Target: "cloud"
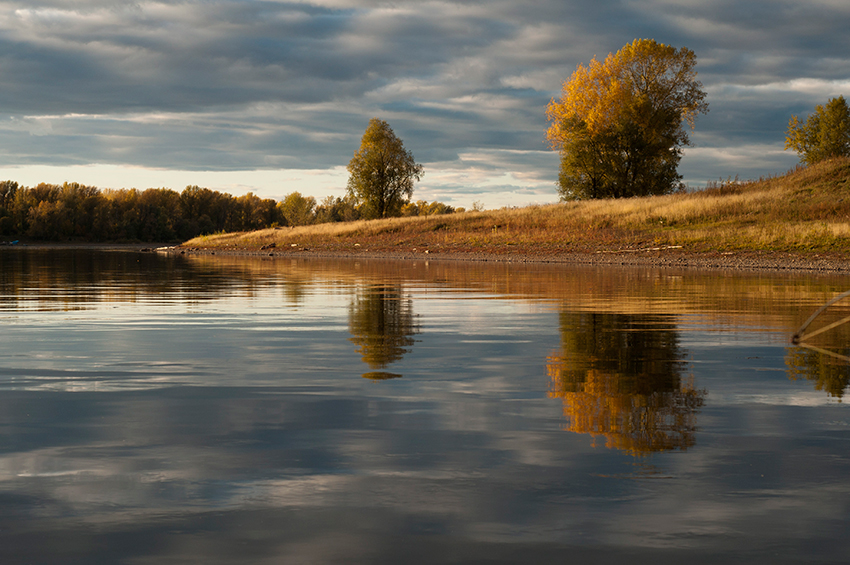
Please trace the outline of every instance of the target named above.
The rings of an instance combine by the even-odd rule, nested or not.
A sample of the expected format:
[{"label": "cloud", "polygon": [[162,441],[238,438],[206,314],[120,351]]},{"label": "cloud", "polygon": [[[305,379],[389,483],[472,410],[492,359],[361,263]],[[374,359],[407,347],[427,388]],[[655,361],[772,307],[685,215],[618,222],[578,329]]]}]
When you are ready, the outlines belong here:
[{"label": "cloud", "polygon": [[[450,176],[466,165],[462,154],[498,151],[538,152],[544,149],[545,107],[578,64],[606,55],[639,36],[694,49],[712,111],[698,121],[697,147],[716,149],[716,155],[737,147],[781,146],[788,118],[845,91],[850,75],[849,8],[839,1],[796,2],[774,1],[696,3],[683,0],[655,0],[601,5],[588,0],[548,1],[525,5],[503,0],[483,2],[330,0],[181,2],[168,0],[130,2],[37,0],[0,2],[0,165],[41,165],[100,164],[182,170],[317,169],[345,166],[371,116],[387,119],[421,163],[455,163]],[[497,163],[491,187],[503,176],[524,176],[535,161]],[[540,172],[536,191],[550,190],[556,169]],[[729,174],[730,161],[718,161],[715,177]]]}]

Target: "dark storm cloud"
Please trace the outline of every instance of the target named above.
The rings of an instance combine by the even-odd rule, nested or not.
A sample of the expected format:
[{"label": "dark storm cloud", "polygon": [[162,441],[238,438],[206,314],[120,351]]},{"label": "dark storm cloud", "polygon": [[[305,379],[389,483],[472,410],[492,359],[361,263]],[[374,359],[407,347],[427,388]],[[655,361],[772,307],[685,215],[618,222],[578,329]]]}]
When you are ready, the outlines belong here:
[{"label": "dark storm cloud", "polygon": [[[606,55],[639,36],[693,49],[712,111],[699,119],[693,139],[697,147],[687,153],[681,171],[694,179],[713,166],[718,176],[757,173],[761,170],[722,156],[781,146],[788,118],[845,91],[850,83],[850,5],[840,0],[721,2],[666,0],[631,2],[552,1],[524,4],[511,1],[463,2],[371,2],[366,0],[129,2],[37,0],[0,2],[0,151],[6,164],[114,163],[180,169],[327,168],[346,164],[371,116],[386,118],[421,162],[451,162],[455,171],[465,167],[461,154],[490,152],[492,168],[519,175],[538,175],[549,183],[557,171],[534,171],[541,159],[498,161],[499,151],[544,151],[545,107],[578,64]],[[797,159],[792,154],[780,154],[758,165],[782,169]]]}]

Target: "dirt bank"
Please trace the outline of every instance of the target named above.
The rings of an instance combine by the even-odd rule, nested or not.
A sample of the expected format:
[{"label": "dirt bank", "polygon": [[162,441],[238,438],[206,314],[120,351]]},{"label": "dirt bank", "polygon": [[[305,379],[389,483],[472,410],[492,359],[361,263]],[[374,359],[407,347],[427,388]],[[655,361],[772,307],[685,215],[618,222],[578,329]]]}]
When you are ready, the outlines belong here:
[{"label": "dirt bank", "polygon": [[538,264],[571,264],[617,266],[641,266],[700,269],[705,270],[821,272],[850,274],[850,256],[843,254],[797,254],[784,252],[754,251],[697,253],[675,248],[652,248],[641,250],[615,251],[590,251],[582,253],[563,253],[559,254],[503,251],[498,253],[465,250],[459,251],[441,249],[395,251],[383,249],[373,250],[356,247],[340,248],[293,247],[262,249],[240,248],[204,248],[147,243],[129,244],[89,243],[28,243],[14,246],[2,246],[0,249],[89,249],[137,252],[157,252],[173,254],[247,256],[285,258],[318,258],[382,260],[488,262]]},{"label": "dirt bank", "polygon": [[233,248],[229,249],[209,249],[177,246],[169,249],[169,253],[181,253],[199,255],[229,255],[260,256],[280,258],[344,258],[378,260],[410,260],[558,264],[568,265],[573,264],[619,266],[642,266],[749,271],[767,271],[850,272],[850,257],[843,255],[808,255],[772,252],[758,252],[692,253],[678,249],[653,249],[623,252],[599,252],[537,255],[529,253],[499,253],[436,251],[396,251],[357,249],[342,250],[314,249],[306,247],[276,248],[262,250]]}]

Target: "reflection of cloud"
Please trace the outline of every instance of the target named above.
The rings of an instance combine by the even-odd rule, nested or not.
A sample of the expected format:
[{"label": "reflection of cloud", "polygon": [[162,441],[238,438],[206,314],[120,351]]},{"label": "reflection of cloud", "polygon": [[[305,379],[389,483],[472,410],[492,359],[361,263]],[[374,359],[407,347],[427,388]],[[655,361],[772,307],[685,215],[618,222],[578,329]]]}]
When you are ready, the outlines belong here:
[{"label": "reflection of cloud", "polygon": [[[35,344],[66,348],[32,362],[89,375],[94,382],[74,394],[11,386],[0,395],[0,562],[71,562],[202,562],[439,563],[449,554],[493,562],[545,562],[577,551],[600,561],[668,562],[672,553],[702,554],[716,562],[769,555],[782,547],[793,561],[842,562],[846,555],[846,459],[835,455],[848,426],[846,409],[836,404],[805,411],[783,405],[789,388],[824,398],[807,383],[789,387],[781,358],[784,340],[798,325],[799,303],[819,303],[841,277],[813,286],[809,275],[747,276],[633,270],[494,264],[315,261],[221,257],[192,257],[173,266],[201,275],[179,274],[160,287],[144,269],[135,293],[115,283],[106,267],[92,281],[52,276],[28,279],[55,290],[46,307],[85,289],[87,311],[17,312],[3,341],[2,374]],[[574,309],[606,314],[590,332],[591,313],[561,319],[562,355],[553,360],[562,390],[612,404],[611,418],[649,407],[660,410],[684,388],[685,338],[701,383],[705,374],[719,391],[706,411],[697,449],[635,461],[619,452],[592,449],[587,436],[563,433],[560,402],[542,397],[541,369],[556,328],[557,306],[566,300]],[[406,379],[387,387],[350,377],[359,362],[348,336],[351,297],[388,279],[403,282],[383,292],[414,301],[409,311],[422,312],[426,336],[404,360],[427,378]],[[114,386],[97,371],[115,369],[156,380],[159,371],[181,377],[145,390]],[[754,340],[769,350],[755,371],[741,364]],[[289,302],[284,281],[303,282],[302,301]],[[582,363],[567,351],[596,353],[594,363]],[[0,269],[1,280],[15,282],[13,269]],[[659,466],[654,476],[641,468],[650,462]]]},{"label": "reflection of cloud", "polygon": [[[135,455],[107,458],[103,456],[119,448],[112,445],[87,444],[86,449],[92,456],[72,456],[59,449],[40,450],[17,456],[0,457],[0,489],[11,488],[22,482],[48,482],[54,487],[42,503],[44,514],[61,516],[64,508],[73,508],[88,523],[109,523],[154,519],[168,513],[200,513],[214,509],[218,511],[262,507],[300,507],[333,506],[335,498],[344,494],[352,485],[352,479],[344,474],[323,475],[319,473],[270,479],[257,478],[224,486],[212,496],[209,490],[216,481],[231,479],[230,473],[239,471],[235,461],[220,461],[214,465],[209,459],[208,448],[182,447],[178,449],[134,447]],[[171,464],[151,466],[151,462],[168,460]]]},{"label": "reflection of cloud", "polygon": [[[210,564],[234,562],[218,552],[242,548],[249,531],[254,555],[287,556],[294,561],[322,553],[320,546],[356,535],[363,545],[347,545],[349,553],[331,562],[349,562],[394,538],[408,550],[425,536],[431,546],[457,542],[472,556],[491,551],[544,557],[536,548],[593,543],[594,555],[623,552],[633,555],[656,548],[661,562],[673,545],[720,555],[743,550],[758,554],[781,543],[802,549],[817,539],[817,555],[831,555],[842,548],[844,487],[834,481],[844,466],[829,444],[794,444],[749,433],[732,441],[711,441],[684,456],[666,459],[663,476],[652,480],[610,460],[605,464],[581,441],[571,441],[560,432],[499,427],[499,421],[473,431],[466,423],[444,419],[410,422],[409,415],[433,409],[433,401],[385,400],[378,414],[371,413],[371,399],[315,401],[311,395],[245,399],[244,389],[224,392],[220,401],[195,402],[188,396],[157,397],[138,405],[140,396],[104,395],[81,400],[73,411],[82,420],[43,420],[64,428],[49,439],[54,445],[0,456],[0,492],[5,516],[14,515],[18,526],[51,538],[71,531],[77,543],[60,547],[30,546],[22,555],[54,550],[53,557],[89,541],[93,552],[107,543],[119,543],[124,556],[138,550],[126,540],[141,539],[152,563],[182,556],[207,555]],[[467,394],[462,408],[493,416],[504,410],[504,399]],[[718,429],[736,428],[735,415],[719,412]],[[776,407],[753,407],[755,417],[776,418]],[[457,416],[458,399],[447,396],[436,401]],[[788,457],[789,446],[805,448],[806,457]],[[623,476],[597,476],[601,469],[623,469]],[[777,506],[794,509],[793,527]],[[388,418],[375,430],[375,415]],[[38,506],[21,494],[38,495]],[[181,417],[187,406],[202,409]],[[96,531],[80,531],[80,525],[96,526]],[[100,407],[113,407],[104,420]],[[226,410],[235,399],[239,410]],[[36,406],[44,397],[33,399],[28,407]]]}]

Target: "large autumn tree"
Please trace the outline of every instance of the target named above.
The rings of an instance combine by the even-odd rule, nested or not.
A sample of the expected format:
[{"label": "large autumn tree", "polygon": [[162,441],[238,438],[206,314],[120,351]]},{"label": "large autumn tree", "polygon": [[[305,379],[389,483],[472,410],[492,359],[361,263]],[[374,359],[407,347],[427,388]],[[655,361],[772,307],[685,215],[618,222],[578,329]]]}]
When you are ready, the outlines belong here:
[{"label": "large autumn tree", "polygon": [[800,120],[796,115],[791,117],[786,136],[785,150],[792,149],[796,151],[804,164],[808,165],[831,158],[845,156],[850,156],[850,110],[844,97],[831,98],[825,105],[817,105],[813,114],[809,115],[805,121]]},{"label": "large autumn tree", "polygon": [[412,153],[404,148],[402,141],[395,134],[387,122],[374,117],[370,122],[362,138],[360,147],[347,166],[349,172],[348,191],[364,208],[365,216],[369,218],[380,218],[400,215],[402,206],[412,197],[414,185],[423,175],[423,167],[415,162]]},{"label": "large autumn tree", "polygon": [[695,117],[708,109],[701,83],[696,80],[696,55],[687,48],[678,49],[647,39],[637,39],[600,63],[595,57],[588,66],[579,65],[569,80],[564,83],[561,98],[550,102],[546,113],[551,124],[546,135],[552,147],[562,153],[558,185],[562,199],[613,198],[669,193],[680,184],[681,178],[677,171],[683,147],[690,144],[685,122],[693,129]]}]

